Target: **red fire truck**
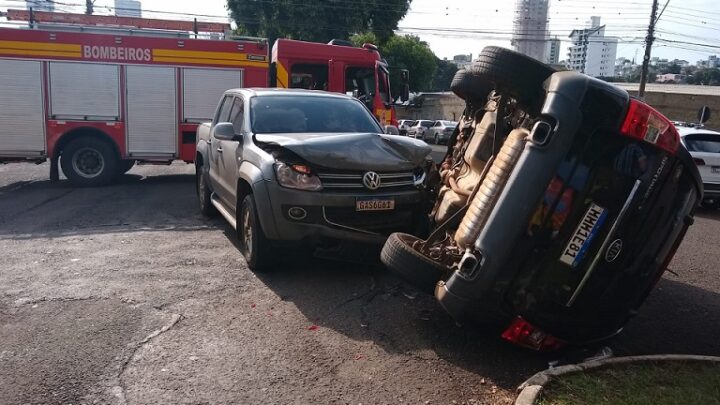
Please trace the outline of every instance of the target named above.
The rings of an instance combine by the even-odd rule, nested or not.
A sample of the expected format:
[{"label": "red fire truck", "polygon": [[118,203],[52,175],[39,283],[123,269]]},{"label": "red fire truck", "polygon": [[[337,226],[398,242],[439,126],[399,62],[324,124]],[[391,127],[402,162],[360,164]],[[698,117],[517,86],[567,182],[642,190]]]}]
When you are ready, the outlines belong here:
[{"label": "red fire truck", "polygon": [[210,120],[218,100],[225,90],[236,87],[294,87],[353,93],[363,99],[383,124],[396,124],[389,91],[388,69],[374,46],[353,47],[337,43],[321,44],[279,39],[269,51],[267,41],[261,38],[195,39],[199,31],[220,38],[231,29],[228,24],[142,19],[138,18],[8,10],[7,19],[29,21],[33,29],[0,28],[0,162],[51,160],[50,178],[59,179],[58,163],[69,180],[78,185],[103,185],[130,169],[135,162],[168,163],[174,160],[193,162],[195,155],[195,133],[199,123]]}]

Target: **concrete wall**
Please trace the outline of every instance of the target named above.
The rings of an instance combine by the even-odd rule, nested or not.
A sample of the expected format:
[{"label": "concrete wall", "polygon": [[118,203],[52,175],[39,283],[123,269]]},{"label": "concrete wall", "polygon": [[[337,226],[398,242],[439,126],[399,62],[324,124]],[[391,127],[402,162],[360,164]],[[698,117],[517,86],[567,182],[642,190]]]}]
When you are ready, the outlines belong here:
[{"label": "concrete wall", "polygon": [[422,107],[396,107],[396,112],[399,119],[406,119],[451,120],[456,121],[461,117],[465,107],[464,101],[452,93],[443,93],[441,94],[426,94],[422,96],[423,100]]},{"label": "concrete wall", "polygon": [[[695,122],[698,110],[704,105],[709,106],[712,112],[710,121],[706,125],[709,129],[720,130],[720,95],[702,94],[692,94],[674,93],[659,91],[648,91],[645,98],[646,102],[672,120]],[[464,101],[451,93],[444,93],[440,94],[424,94],[422,107],[397,107],[396,111],[399,119],[424,119],[435,120],[439,119],[456,120],[462,115],[464,108]],[[631,96],[637,93],[631,91]]]}]

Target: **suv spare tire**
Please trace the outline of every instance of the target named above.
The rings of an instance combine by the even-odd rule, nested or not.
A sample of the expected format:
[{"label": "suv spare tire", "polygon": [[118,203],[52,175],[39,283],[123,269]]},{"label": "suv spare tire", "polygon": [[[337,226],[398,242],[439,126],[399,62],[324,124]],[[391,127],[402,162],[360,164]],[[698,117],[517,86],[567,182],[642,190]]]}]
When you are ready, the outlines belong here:
[{"label": "suv spare tire", "polygon": [[478,60],[468,67],[466,75],[471,75],[475,77],[474,82],[483,82],[490,86],[500,93],[508,95],[517,100],[532,113],[539,113],[546,94],[543,85],[546,79],[555,72],[553,68],[535,59],[520,53],[500,47],[488,46],[479,55]]}]

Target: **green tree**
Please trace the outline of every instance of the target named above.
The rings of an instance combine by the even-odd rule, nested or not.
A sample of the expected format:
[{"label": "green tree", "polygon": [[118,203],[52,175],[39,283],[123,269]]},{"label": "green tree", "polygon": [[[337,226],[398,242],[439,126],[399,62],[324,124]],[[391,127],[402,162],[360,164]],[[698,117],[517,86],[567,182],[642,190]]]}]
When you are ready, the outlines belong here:
[{"label": "green tree", "polygon": [[691,84],[705,85],[718,86],[720,85],[720,69],[716,68],[706,68],[697,70],[693,75],[688,77],[687,81]]},{"label": "green tree", "polygon": [[238,27],[238,31],[243,34],[267,37],[271,43],[278,38],[288,38],[319,42],[326,42],[332,39],[347,39],[353,34],[359,32],[371,32],[384,41],[391,37],[399,22],[408,11],[411,0],[301,0],[227,0],[227,6]]},{"label": "green tree", "polygon": [[402,36],[392,35],[387,41],[383,41],[371,32],[355,35],[351,38],[354,44],[359,46],[364,43],[373,43],[379,46],[380,53],[387,61],[390,67],[391,75],[391,91],[394,96],[401,94],[401,88],[402,84],[399,75],[400,69],[407,69],[410,74],[410,91],[427,91],[432,89],[433,78],[437,68],[437,58],[426,42],[422,41],[416,36],[410,35]]},{"label": "green tree", "polygon": [[432,91],[446,91],[450,90],[450,86],[453,79],[458,69],[457,66],[453,62],[436,58],[436,64],[437,68],[432,82]]}]

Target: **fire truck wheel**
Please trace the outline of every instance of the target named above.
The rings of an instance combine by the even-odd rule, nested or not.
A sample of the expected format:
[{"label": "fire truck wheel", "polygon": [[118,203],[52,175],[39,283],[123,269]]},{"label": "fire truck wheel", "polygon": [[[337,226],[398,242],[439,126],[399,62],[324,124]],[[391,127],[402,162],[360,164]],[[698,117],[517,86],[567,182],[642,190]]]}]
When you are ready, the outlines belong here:
[{"label": "fire truck wheel", "polygon": [[546,79],[555,72],[553,68],[535,59],[517,52],[499,47],[489,46],[484,48],[476,62],[469,67],[468,74],[483,79],[487,82],[492,83],[496,91],[509,95],[517,100],[532,113],[540,112],[545,97],[545,93],[543,85]]},{"label": "fire truck wheel", "polygon": [[270,270],[273,262],[272,252],[270,248],[269,242],[266,238],[260,224],[254,198],[252,194],[247,194],[240,204],[238,212],[237,223],[237,232],[240,243],[240,249],[250,269],[256,272],[266,272]]},{"label": "fire truck wheel", "polygon": [[66,177],[75,185],[85,187],[92,187],[105,185],[114,179],[117,174],[119,160],[116,153],[110,144],[100,139],[84,137],[73,140],[62,150],[61,157],[61,167]]},{"label": "fire truck wheel", "polygon": [[218,213],[211,201],[211,191],[208,184],[207,177],[204,173],[201,166],[196,165],[196,188],[200,212],[207,217],[214,217]]},{"label": "fire truck wheel", "polygon": [[449,269],[442,264],[430,259],[414,249],[413,244],[420,238],[404,233],[394,233],[390,235],[382,249],[381,254],[381,261],[387,266],[389,270],[396,274],[420,290],[432,294],[435,288],[436,283],[443,278],[449,273]]}]

